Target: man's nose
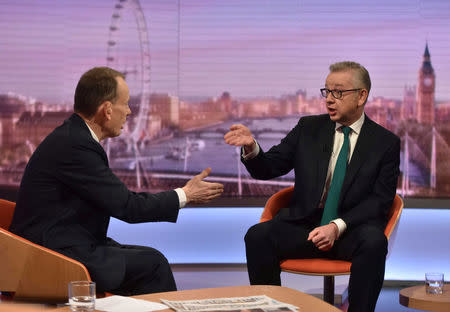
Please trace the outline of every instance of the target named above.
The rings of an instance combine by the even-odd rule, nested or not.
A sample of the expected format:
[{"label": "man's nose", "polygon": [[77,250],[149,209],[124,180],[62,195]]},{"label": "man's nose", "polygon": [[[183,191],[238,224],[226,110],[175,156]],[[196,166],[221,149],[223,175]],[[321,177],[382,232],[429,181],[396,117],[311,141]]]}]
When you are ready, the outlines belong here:
[{"label": "man's nose", "polygon": [[329,103],[333,103],[335,100],[334,95],[333,97],[332,92],[329,92],[326,97],[326,102]]}]

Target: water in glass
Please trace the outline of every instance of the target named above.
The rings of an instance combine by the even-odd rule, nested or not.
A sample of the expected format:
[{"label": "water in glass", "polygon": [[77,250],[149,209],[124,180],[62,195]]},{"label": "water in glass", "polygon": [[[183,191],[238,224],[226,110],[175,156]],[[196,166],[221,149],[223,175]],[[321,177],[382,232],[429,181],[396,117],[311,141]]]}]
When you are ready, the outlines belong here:
[{"label": "water in glass", "polygon": [[71,310],[72,311],[78,312],[85,311],[93,311],[95,307],[95,297],[89,296],[74,296],[70,298],[69,297],[69,302]]},{"label": "water in glass", "polygon": [[444,279],[444,274],[442,273],[426,273],[425,276],[426,288],[426,292],[430,294],[441,294],[443,293]]}]

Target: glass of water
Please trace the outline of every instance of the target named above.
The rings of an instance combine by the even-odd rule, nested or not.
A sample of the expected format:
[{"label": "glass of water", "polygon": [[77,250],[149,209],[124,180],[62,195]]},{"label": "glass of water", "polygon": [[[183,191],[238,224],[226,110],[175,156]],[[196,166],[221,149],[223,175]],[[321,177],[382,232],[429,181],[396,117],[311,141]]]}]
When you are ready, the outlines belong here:
[{"label": "glass of water", "polygon": [[84,311],[82,312],[89,311],[94,311],[95,307],[96,291],[95,283],[90,281],[73,281],[69,282],[68,289],[68,293],[69,303],[71,311],[79,312]]},{"label": "glass of water", "polygon": [[425,276],[426,288],[426,292],[429,294],[441,294],[443,293],[444,279],[444,274],[442,273],[426,273]]}]

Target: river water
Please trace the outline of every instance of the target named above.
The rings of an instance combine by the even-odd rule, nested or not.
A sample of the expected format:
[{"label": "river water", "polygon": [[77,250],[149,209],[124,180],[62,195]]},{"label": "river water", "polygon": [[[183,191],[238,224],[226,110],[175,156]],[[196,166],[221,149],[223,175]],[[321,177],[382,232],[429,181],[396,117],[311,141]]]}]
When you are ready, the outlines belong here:
[{"label": "river water", "polygon": [[[141,162],[147,171],[195,174],[207,167],[212,167],[212,175],[238,176],[238,169],[244,177],[248,175],[245,168],[239,161],[239,149],[225,143],[223,137],[224,130],[236,123],[243,123],[253,131],[260,132],[257,139],[263,150],[267,150],[272,146],[279,143],[282,138],[297,124],[300,116],[292,117],[237,120],[233,120],[205,128],[196,133],[184,133],[179,136],[146,146],[141,149]],[[119,152],[112,153],[110,157],[110,164],[112,168],[134,169],[136,163],[132,152],[126,152],[126,148],[121,148]],[[427,170],[418,166],[412,159],[409,166],[410,170],[410,183],[426,186],[428,182],[428,174]],[[293,179],[294,175],[292,170],[284,178]],[[400,168],[403,168],[403,156],[401,162]]]}]

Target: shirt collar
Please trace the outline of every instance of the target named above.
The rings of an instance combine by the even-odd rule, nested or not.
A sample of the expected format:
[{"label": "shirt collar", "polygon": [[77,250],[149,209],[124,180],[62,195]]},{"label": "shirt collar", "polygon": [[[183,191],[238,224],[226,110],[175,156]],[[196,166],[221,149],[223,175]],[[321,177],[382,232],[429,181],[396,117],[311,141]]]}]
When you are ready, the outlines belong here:
[{"label": "shirt collar", "polygon": [[98,138],[95,133],[89,126],[86,122],[85,123],[89,130],[94,140],[98,142],[99,143],[100,143]]},{"label": "shirt collar", "polygon": [[[360,118],[359,119],[349,126],[353,132],[354,132],[359,135],[360,132],[365,119],[365,115],[366,114],[362,113]],[[343,125],[337,122],[336,121],[335,130],[336,130],[343,126]]]}]

